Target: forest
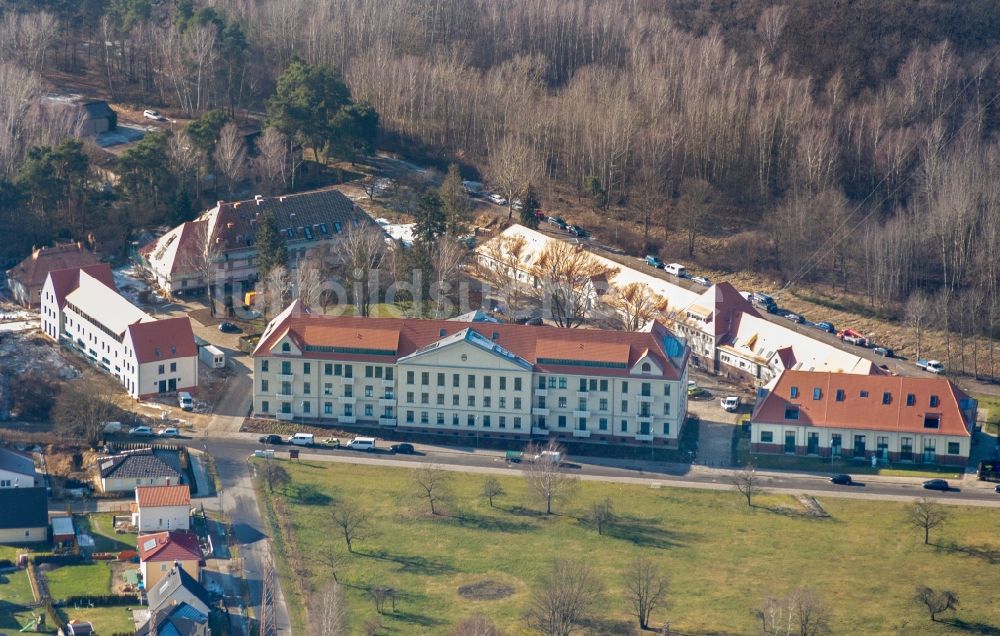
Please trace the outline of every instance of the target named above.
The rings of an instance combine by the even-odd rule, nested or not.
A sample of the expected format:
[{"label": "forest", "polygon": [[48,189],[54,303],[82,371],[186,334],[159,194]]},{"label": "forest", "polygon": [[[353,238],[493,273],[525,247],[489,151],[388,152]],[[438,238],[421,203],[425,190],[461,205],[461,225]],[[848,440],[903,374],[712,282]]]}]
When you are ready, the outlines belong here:
[{"label": "forest", "polygon": [[[21,201],[58,233],[76,235],[92,222],[173,222],[196,213],[199,192],[155,182],[166,173],[181,174],[164,150],[167,171],[137,165],[123,187],[86,207],[83,195],[33,200],[25,170],[72,128],[30,109],[31,99],[46,92],[46,77],[87,75],[115,102],[153,105],[209,122],[248,113],[274,123],[274,108],[267,108],[282,78],[295,64],[322,65],[342,80],[353,115],[377,126],[376,146],[440,166],[458,161],[466,178],[478,177],[497,189],[505,183],[538,189],[544,210],[548,199],[572,197],[621,230],[616,240],[634,250],[680,249],[678,256],[718,269],[760,271],[789,284],[822,283],[863,295],[872,307],[901,309],[911,297],[939,309],[941,325],[959,334],[997,334],[1000,311],[1000,169],[997,134],[1000,123],[1000,4],[986,0],[795,0],[677,0],[203,0],[6,0],[0,22],[0,165],[4,226],[18,232]],[[352,156],[367,144],[332,136],[322,141],[323,155]],[[271,141],[316,146],[317,138],[301,127]],[[219,172],[216,125],[200,162]]]}]

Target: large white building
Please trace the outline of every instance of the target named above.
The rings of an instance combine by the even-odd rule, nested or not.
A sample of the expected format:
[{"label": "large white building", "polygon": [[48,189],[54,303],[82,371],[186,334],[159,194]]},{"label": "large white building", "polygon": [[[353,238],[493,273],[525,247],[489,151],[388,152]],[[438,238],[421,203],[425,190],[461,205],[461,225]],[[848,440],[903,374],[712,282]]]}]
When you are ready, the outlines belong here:
[{"label": "large white building", "polygon": [[[635,269],[593,253],[596,260],[614,272],[606,279],[592,281],[590,288],[593,302],[610,289],[638,283],[645,286],[668,304],[660,319],[690,347],[692,363],[711,372],[760,387],[787,369],[881,375],[882,370],[872,361],[801,333],[787,326],[764,318],[730,283],[720,282],[703,291],[694,291],[653,274],[651,268]],[[518,241],[522,246],[520,264],[510,269],[504,261],[502,271],[528,286],[537,287],[534,270],[538,256],[548,242],[560,240],[519,225],[512,225],[491,241]],[[478,259],[485,264],[495,262],[490,245],[484,244],[477,248]]]},{"label": "large white building", "polygon": [[118,378],[130,395],[139,398],[179,391],[194,391],[197,387],[197,351],[189,319],[185,317],[158,319],[148,315],[118,294],[110,270],[106,264],[50,272],[43,289],[41,301],[42,327],[45,334],[55,341],[73,347],[92,360],[102,369]]},{"label": "large white building", "polygon": [[254,411],[259,417],[360,423],[448,435],[533,439],[552,437],[624,444],[647,443],[675,447],[686,415],[688,349],[662,325],[654,321],[643,333],[430,320],[314,316],[296,301],[269,324],[254,352]]}]

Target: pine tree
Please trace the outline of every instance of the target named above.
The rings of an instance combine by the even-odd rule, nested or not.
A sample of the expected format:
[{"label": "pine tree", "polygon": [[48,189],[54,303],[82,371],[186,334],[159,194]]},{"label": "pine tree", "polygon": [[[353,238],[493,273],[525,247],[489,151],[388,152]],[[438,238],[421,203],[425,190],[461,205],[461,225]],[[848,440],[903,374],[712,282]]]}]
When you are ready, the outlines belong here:
[{"label": "pine tree", "polygon": [[466,221],[466,217],[471,208],[469,198],[463,186],[460,172],[457,164],[453,163],[449,165],[447,174],[438,190],[438,193],[446,219],[447,231],[455,236],[462,233]]},{"label": "pine tree", "polygon": [[533,187],[529,185],[522,202],[522,207],[520,211],[520,220],[522,225],[533,229],[538,227],[539,223],[539,219],[537,215],[540,205],[537,196]]},{"label": "pine tree", "polygon": [[258,251],[257,260],[258,280],[265,280],[270,272],[274,267],[286,265],[288,260],[287,250],[284,242],[279,233],[275,220],[270,213],[265,213],[263,217],[258,230],[254,239],[254,244]]}]

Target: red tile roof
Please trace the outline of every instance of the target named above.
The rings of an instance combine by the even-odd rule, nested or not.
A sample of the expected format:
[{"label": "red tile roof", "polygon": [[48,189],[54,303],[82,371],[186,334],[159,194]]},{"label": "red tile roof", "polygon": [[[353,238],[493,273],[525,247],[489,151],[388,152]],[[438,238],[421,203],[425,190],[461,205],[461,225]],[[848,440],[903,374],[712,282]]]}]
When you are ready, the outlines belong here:
[{"label": "red tile roof", "polygon": [[190,490],[188,485],[172,485],[170,486],[141,486],[136,488],[136,500],[140,507],[190,506]]},{"label": "red tile roof", "polygon": [[64,308],[66,296],[79,286],[79,274],[83,271],[110,288],[116,290],[116,286],[110,265],[105,262],[81,267],[55,270],[48,273],[52,280],[57,303],[60,308]]},{"label": "red tile roof", "polygon": [[145,562],[183,561],[194,560],[200,561],[203,557],[197,536],[193,532],[179,531],[170,531],[138,536],[137,542],[140,559]]},{"label": "red tile roof", "polygon": [[[664,370],[664,379],[679,379],[688,351],[662,324],[656,323],[647,331],[634,332],[576,329],[509,324],[461,323],[445,320],[343,317],[312,315],[297,301],[269,324],[253,355],[281,355],[270,350],[286,333],[296,342],[304,345],[343,348],[340,352],[304,351],[304,357],[353,361],[393,362],[441,339],[468,329],[525,360],[540,372],[571,371],[577,367],[588,367],[587,374],[624,375],[647,352]],[[667,344],[672,339],[679,345],[673,363],[668,363]],[[380,355],[367,352],[372,350],[393,351],[394,355]],[[626,367],[619,369],[608,367],[607,363],[618,363]],[[585,363],[599,363],[597,367]]]},{"label": "red tile roof", "polygon": [[146,322],[140,322],[129,325],[128,329],[137,359],[139,363],[154,362],[158,360],[167,360],[182,357],[191,357],[197,355],[197,347],[195,343],[189,317],[175,317]]},{"label": "red tile roof", "polygon": [[43,285],[49,273],[54,270],[72,269],[99,263],[99,259],[91,252],[83,247],[81,243],[69,243],[47,247],[39,248],[12,269],[8,271],[8,275],[18,280],[26,287],[31,287]]},{"label": "red tile roof", "polygon": [[[975,402],[947,379],[785,370],[778,378],[768,394],[757,406],[751,421],[761,423],[948,435],[970,437],[969,424],[975,417]],[[925,428],[925,415],[938,416],[938,428]],[[786,419],[786,408],[798,406],[798,420]],[[932,397],[936,398],[936,406],[931,406]],[[838,391],[842,391],[842,399],[838,400]],[[797,397],[792,397],[793,387]]]}]

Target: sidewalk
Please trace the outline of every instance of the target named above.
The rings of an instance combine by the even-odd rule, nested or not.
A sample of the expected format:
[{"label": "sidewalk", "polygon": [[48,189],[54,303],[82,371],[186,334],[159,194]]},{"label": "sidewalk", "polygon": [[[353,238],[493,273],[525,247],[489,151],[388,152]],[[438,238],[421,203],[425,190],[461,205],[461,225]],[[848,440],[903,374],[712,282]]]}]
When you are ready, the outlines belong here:
[{"label": "sidewalk", "polygon": [[191,469],[195,479],[196,492],[195,495],[198,498],[212,497],[216,495],[214,482],[208,473],[205,463],[204,451],[189,446],[188,452],[191,463]]}]

